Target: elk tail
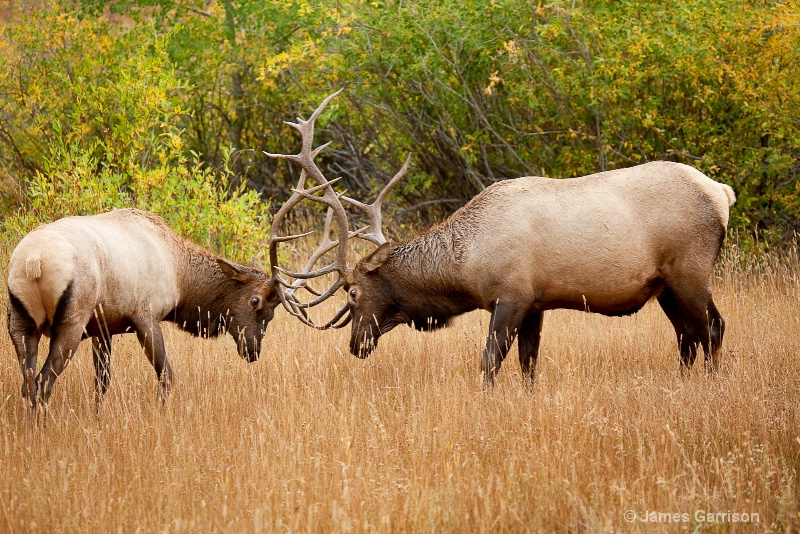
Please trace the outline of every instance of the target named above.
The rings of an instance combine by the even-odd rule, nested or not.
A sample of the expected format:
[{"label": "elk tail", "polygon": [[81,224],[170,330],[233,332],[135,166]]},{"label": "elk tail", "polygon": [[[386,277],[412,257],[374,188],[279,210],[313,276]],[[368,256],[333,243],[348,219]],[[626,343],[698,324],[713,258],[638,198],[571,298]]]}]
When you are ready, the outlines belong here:
[{"label": "elk tail", "polygon": [[733,188],[725,184],[720,184],[727,198],[728,202],[728,206],[732,206],[736,201],[736,196]]},{"label": "elk tail", "polygon": [[35,281],[41,277],[41,260],[39,252],[33,252],[26,260],[25,267],[26,275],[29,281]]}]

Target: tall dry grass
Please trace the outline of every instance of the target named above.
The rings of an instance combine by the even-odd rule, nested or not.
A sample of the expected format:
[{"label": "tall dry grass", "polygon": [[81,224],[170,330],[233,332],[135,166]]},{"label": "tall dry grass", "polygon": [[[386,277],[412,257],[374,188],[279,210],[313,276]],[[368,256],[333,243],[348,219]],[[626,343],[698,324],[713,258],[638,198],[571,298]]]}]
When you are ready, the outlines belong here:
[{"label": "tall dry grass", "polygon": [[[609,318],[576,312],[547,312],[535,387],[529,392],[521,384],[515,350],[508,358],[492,391],[483,391],[477,369],[489,315],[479,311],[459,319],[449,329],[427,334],[400,327],[382,339],[375,354],[363,362],[346,353],[348,331],[314,332],[278,311],[259,362],[249,365],[236,356],[233,340],[198,340],[168,327],[165,337],[177,381],[167,406],[158,405],[156,378],[132,335],[115,339],[111,389],[97,414],[93,399],[93,373],[88,341],[59,379],[43,426],[31,425],[20,398],[21,377],[4,322],[0,330],[0,531],[177,532],[351,531],[414,532],[696,530],[797,531],[800,494],[800,265],[772,258],[749,263],[730,254],[722,261],[715,284],[715,300],[727,322],[722,371],[712,380],[697,364],[688,380],[679,377],[677,346],[671,326],[655,303],[629,318]],[[757,523],[698,523],[697,512],[758,514]],[[647,512],[687,514],[677,522],[643,523]]]}]

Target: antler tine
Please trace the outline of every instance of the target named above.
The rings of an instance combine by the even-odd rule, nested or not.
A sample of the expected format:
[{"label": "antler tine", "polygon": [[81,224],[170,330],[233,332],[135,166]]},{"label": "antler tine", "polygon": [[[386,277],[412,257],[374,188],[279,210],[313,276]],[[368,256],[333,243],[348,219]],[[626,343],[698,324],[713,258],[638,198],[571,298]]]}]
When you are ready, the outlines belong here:
[{"label": "antler tine", "polygon": [[[288,160],[296,163],[302,168],[300,179],[290,198],[279,210],[274,219],[270,239],[270,258],[273,284],[279,284],[286,289],[281,289],[281,302],[287,311],[307,325],[320,328],[309,319],[301,311],[321,303],[335,293],[344,283],[344,279],[348,271],[347,260],[347,239],[353,235],[349,230],[346,212],[333,186],[340,178],[328,181],[313,160],[330,144],[329,142],[313,149],[314,127],[316,121],[331,100],[340,93],[341,89],[326,98],[317,108],[307,120],[298,118],[296,123],[286,123],[300,132],[301,138],[301,149],[298,154],[292,155],[264,153],[270,157]],[[277,246],[285,237],[278,236],[276,230],[283,221],[287,213],[304,199],[320,202],[328,207],[323,240],[310,258],[301,272],[292,272],[279,266]],[[337,273],[336,281],[325,291],[321,292],[314,290],[308,286],[307,280],[335,272]],[[313,267],[320,258],[338,245],[335,262],[314,271]],[[307,303],[299,302],[295,294],[296,290],[305,288],[318,297]],[[330,237],[333,219],[336,223],[338,240],[332,241]],[[310,175],[318,184],[309,188],[305,188],[305,180]],[[298,280],[290,284],[281,277],[282,273]],[[342,316],[338,315],[336,321]]]},{"label": "antler tine", "polygon": [[[332,328],[336,329],[341,328],[349,323],[351,319],[350,308],[348,304],[347,304],[341,308],[332,319],[325,324],[319,329],[325,329]],[[336,325],[336,323],[347,313],[347,317],[340,323]]]},{"label": "antler tine", "polygon": [[284,236],[275,236],[275,242],[285,242],[301,238],[309,235],[313,233],[313,231],[309,231],[301,234],[297,234]]},{"label": "antler tine", "polygon": [[338,177],[323,184],[318,185],[308,189],[293,189],[293,191],[302,195],[306,198],[322,202],[321,197],[316,197],[315,193],[333,185],[342,179],[342,177]]},{"label": "antler tine", "polygon": [[[307,122],[312,123],[312,125],[326,107],[329,102],[344,90],[344,88],[342,88],[325,98],[312,115]],[[303,119],[298,119],[301,121]]]},{"label": "antler tine", "polygon": [[[334,243],[330,238],[330,229],[333,213],[332,207],[327,210],[323,232],[323,237],[319,245],[309,259],[301,272],[306,273],[310,272],[313,267],[320,258],[337,244],[338,240]],[[319,296],[323,293],[318,291],[309,285],[307,279],[301,279],[296,284],[297,289],[304,288],[315,296]]]},{"label": "antler tine", "polygon": [[356,200],[342,195],[341,199],[358,208],[365,212],[369,216],[371,231],[360,236],[361,238],[372,242],[379,246],[387,242],[382,230],[382,213],[381,211],[382,203],[392,188],[403,178],[407,170],[411,160],[411,154],[409,154],[403,166],[381,191],[376,199],[373,203],[368,205]]},{"label": "antler tine", "polygon": [[294,295],[294,291],[300,288],[287,284],[282,278],[278,277],[282,284],[286,286],[288,290],[279,292],[279,298],[285,309],[293,316],[297,318],[306,325],[319,330],[325,330],[331,328],[341,328],[351,321],[349,317],[338,324],[333,324],[340,319],[343,314],[343,310],[349,310],[349,305],[346,304],[334,317],[324,325],[320,326],[313,322],[307,315],[305,309],[311,307],[298,301]]},{"label": "antler tine", "polygon": [[289,271],[278,266],[274,267],[279,271],[292,277],[298,279],[310,279],[329,274],[339,269],[335,262],[320,269],[314,271],[304,272],[295,272]]},{"label": "antler tine", "polygon": [[325,301],[331,296],[344,284],[344,278],[339,278],[336,282],[329,287],[324,293],[315,299],[309,302],[305,303],[298,303],[300,308],[310,308],[315,306]]},{"label": "antler tine", "polygon": [[410,164],[412,155],[409,153],[402,167],[395,175],[387,184],[379,194],[375,202],[376,205],[381,205],[383,201],[390,191],[405,175],[407,171]]},{"label": "antler tine", "polygon": [[287,292],[279,291],[279,297],[282,304],[287,311],[291,315],[297,318],[306,325],[316,329],[322,329],[308,318],[303,309],[295,306],[297,302],[294,298],[292,292]]}]

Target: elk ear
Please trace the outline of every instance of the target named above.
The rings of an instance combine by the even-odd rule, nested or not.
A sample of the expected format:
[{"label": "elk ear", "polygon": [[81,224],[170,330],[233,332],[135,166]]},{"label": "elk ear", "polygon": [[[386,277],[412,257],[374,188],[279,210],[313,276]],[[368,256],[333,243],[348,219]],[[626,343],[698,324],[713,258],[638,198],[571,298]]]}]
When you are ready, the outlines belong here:
[{"label": "elk ear", "polygon": [[222,258],[217,258],[217,262],[223,273],[231,279],[239,282],[246,283],[252,280],[253,276],[249,273],[245,271],[240,267]]},{"label": "elk ear", "polygon": [[367,273],[372,272],[381,266],[389,259],[391,248],[390,243],[384,243],[368,257],[364,259],[362,264]]}]

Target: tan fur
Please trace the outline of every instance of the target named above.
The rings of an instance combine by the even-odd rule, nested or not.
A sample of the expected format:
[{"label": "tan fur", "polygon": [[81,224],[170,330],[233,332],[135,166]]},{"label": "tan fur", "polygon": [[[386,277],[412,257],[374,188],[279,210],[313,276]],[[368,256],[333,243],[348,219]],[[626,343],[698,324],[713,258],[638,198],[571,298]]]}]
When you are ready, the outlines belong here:
[{"label": "tan fur", "polygon": [[[692,167],[671,162],[655,162],[639,166],[570,179],[527,177],[500,182],[490,187],[436,228],[393,251],[392,258],[401,264],[411,262],[410,268],[431,266],[448,271],[440,274],[444,279],[454,277],[483,296],[483,307],[490,309],[495,300],[528,296],[532,302],[547,294],[551,300],[566,300],[599,311],[623,307],[637,300],[643,283],[663,272],[681,267],[672,264],[687,256],[707,273],[716,256],[718,240],[728,223],[728,205],[734,195],[730,187],[713,181]],[[427,250],[424,254],[404,254],[410,249]]]},{"label": "tan fur", "polygon": [[[178,241],[164,239],[164,227],[139,210],[120,210],[91,217],[69,217],[41,227],[24,237],[11,255],[8,287],[22,302],[39,327],[52,319],[59,298],[68,284],[73,282],[75,295],[82,300],[81,308],[90,311],[102,302],[107,321],[112,321],[132,313],[161,317],[174,306],[180,297],[178,282],[180,267],[175,260],[180,257]],[[38,266],[38,276],[31,277],[30,264]]]},{"label": "tan fur", "polygon": [[735,204],[736,200],[736,196],[734,190],[729,186],[725,184],[720,184],[722,187],[728,199],[728,206],[731,206]]}]

